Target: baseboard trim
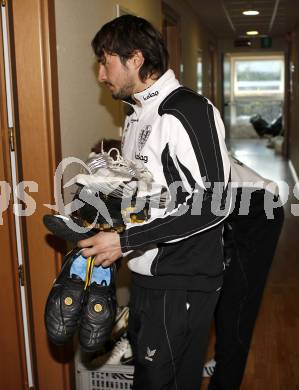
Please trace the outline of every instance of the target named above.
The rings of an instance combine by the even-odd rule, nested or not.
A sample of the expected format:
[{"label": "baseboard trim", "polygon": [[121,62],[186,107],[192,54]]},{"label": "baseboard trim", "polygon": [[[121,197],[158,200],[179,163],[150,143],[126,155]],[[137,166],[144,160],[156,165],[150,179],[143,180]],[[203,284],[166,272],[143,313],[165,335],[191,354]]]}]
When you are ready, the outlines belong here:
[{"label": "baseboard trim", "polygon": [[292,176],[295,183],[295,184],[299,183],[299,179],[295,168],[291,160],[288,160],[289,167],[291,171]]}]

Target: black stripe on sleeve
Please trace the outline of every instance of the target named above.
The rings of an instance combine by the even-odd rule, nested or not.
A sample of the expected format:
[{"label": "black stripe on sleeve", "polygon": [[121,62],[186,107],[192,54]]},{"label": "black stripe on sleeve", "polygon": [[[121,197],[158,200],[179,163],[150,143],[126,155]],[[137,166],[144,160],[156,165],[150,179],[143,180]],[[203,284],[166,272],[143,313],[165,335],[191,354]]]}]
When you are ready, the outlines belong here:
[{"label": "black stripe on sleeve", "polygon": [[198,162],[201,174],[209,183],[218,182],[224,182],[224,172],[221,154],[212,105],[208,103],[207,99],[184,87],[181,87],[171,93],[161,104],[159,108],[159,114],[162,115],[166,113],[175,116],[182,124],[188,134]]}]

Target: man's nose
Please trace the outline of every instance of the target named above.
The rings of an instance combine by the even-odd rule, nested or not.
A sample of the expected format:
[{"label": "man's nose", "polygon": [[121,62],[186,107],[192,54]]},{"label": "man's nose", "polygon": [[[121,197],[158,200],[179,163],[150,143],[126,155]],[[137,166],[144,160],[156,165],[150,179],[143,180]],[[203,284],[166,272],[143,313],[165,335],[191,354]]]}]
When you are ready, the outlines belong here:
[{"label": "man's nose", "polygon": [[104,82],[107,78],[106,72],[104,66],[101,64],[99,64],[98,77],[98,81],[100,82]]}]

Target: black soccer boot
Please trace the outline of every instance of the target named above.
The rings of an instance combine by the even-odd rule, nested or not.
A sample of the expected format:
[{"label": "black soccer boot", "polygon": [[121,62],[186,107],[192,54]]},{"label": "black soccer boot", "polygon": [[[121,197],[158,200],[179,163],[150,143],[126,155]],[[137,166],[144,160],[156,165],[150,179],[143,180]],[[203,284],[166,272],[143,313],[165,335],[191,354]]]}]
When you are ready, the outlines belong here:
[{"label": "black soccer boot", "polygon": [[70,276],[70,269],[79,252],[78,247],[67,254],[59,275],[55,281],[48,297],[45,309],[44,319],[49,339],[55,344],[62,345],[66,343],[71,339],[77,328],[82,310],[84,298],[84,287],[85,283],[82,279],[75,275]]},{"label": "black soccer boot", "polygon": [[68,217],[59,215],[45,215],[43,218],[44,225],[46,226],[48,230],[58,237],[71,242],[76,242],[86,238],[88,238],[98,233],[98,230],[93,228],[91,229],[84,227],[81,220],[73,215]]},{"label": "black soccer boot", "polygon": [[[99,191],[95,191],[85,187],[78,185],[78,189],[74,197],[74,200],[79,200],[83,205],[77,210],[73,214],[87,226],[90,224],[96,226],[99,230],[106,231],[116,231],[120,232],[124,231],[125,227],[121,211],[122,197],[116,198],[111,194],[107,195],[102,193]],[[106,211],[106,212],[101,208],[103,207]]]},{"label": "black soccer boot", "polygon": [[114,323],[116,314],[116,304],[115,281],[114,283],[116,267],[114,263],[110,268],[111,276],[109,285],[101,285],[94,282],[89,286],[88,297],[81,317],[79,331],[79,341],[82,349],[88,352],[95,352],[102,348],[105,343],[110,337]]}]

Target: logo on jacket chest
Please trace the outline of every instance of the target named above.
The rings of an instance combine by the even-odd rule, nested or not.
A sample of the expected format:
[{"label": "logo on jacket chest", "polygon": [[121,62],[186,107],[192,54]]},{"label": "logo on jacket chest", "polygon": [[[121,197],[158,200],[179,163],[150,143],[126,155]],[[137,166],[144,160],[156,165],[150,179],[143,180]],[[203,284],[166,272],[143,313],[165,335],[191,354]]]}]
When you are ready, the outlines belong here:
[{"label": "logo on jacket chest", "polygon": [[138,142],[137,146],[139,153],[135,153],[135,158],[144,162],[145,163],[149,162],[148,161],[148,156],[146,155],[142,155],[141,152],[149,137],[152,129],[152,126],[150,125],[145,125],[140,131],[138,137]]},{"label": "logo on jacket chest", "polygon": [[149,162],[148,161],[148,156],[146,155],[142,155],[139,153],[140,154],[135,153],[135,156],[136,160],[140,160],[144,162],[145,163]]},{"label": "logo on jacket chest", "polygon": [[150,135],[152,128],[152,126],[150,125],[145,125],[140,131],[138,137],[138,143],[137,148],[138,146],[138,150],[140,153],[146,143]]}]

